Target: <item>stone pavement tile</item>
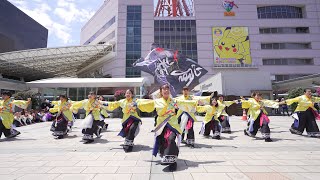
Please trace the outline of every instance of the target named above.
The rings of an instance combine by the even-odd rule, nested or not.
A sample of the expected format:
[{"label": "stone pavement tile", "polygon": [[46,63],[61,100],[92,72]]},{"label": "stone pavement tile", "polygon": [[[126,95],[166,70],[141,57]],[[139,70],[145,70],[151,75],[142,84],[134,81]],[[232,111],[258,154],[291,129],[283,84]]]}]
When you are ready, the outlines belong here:
[{"label": "stone pavement tile", "polygon": [[270,160],[273,162],[279,165],[309,165],[305,163],[300,160]]},{"label": "stone pavement tile", "polygon": [[107,161],[82,161],[78,162],[75,166],[104,166],[109,162]]},{"label": "stone pavement tile", "polygon": [[195,156],[197,159],[198,160],[202,161],[205,160],[220,161],[225,161],[226,159],[222,156],[220,156],[216,155],[218,156]]},{"label": "stone pavement tile", "polygon": [[10,174],[18,170],[19,170],[19,168],[15,168],[11,167],[13,168],[0,168],[0,172],[1,176],[3,174]]},{"label": "stone pavement tile", "polygon": [[110,161],[104,166],[136,166],[137,162],[138,161],[126,160],[122,160],[120,161]]},{"label": "stone pavement tile", "polygon": [[97,159],[99,161],[108,160],[112,161],[125,160],[125,157],[127,156],[112,156],[106,155],[108,156],[102,155]]},{"label": "stone pavement tile", "polygon": [[150,178],[150,174],[132,174],[131,179],[132,180],[149,180]]},{"label": "stone pavement tile", "polygon": [[1,153],[0,156],[0,160],[2,160],[2,158],[11,158],[9,157],[13,158],[17,156],[17,154],[12,153],[8,154],[6,153]]},{"label": "stone pavement tile", "polygon": [[251,180],[243,173],[227,173],[227,174],[231,179],[236,180]]},{"label": "stone pavement tile", "polygon": [[308,172],[313,172],[320,173],[320,166],[298,166],[304,169]]},{"label": "stone pavement tile", "polygon": [[303,176],[308,179],[313,180],[319,179],[320,175],[320,173],[298,173],[298,174]]},{"label": "stone pavement tile", "polygon": [[43,161],[65,161],[70,159],[72,157],[70,156],[61,155],[57,155],[55,156],[46,156],[41,159]]},{"label": "stone pavement tile", "polygon": [[167,166],[165,166],[155,163],[157,162],[152,162],[151,169],[151,173],[153,174],[154,173],[158,174],[167,173],[163,171]]},{"label": "stone pavement tile", "polygon": [[72,167],[80,161],[50,161],[50,162],[44,165],[45,166],[63,166],[65,167],[70,166]]},{"label": "stone pavement tile", "polygon": [[277,164],[271,161],[265,160],[241,160],[248,165],[277,165]]},{"label": "stone pavement tile", "polygon": [[286,177],[291,180],[306,180],[306,177],[303,176],[297,173],[279,173],[282,175]]},{"label": "stone pavement tile", "polygon": [[95,174],[62,174],[55,179],[56,180],[90,180],[94,178],[95,176]]},{"label": "stone pavement tile", "polygon": [[177,171],[175,172],[181,172],[196,173],[207,172],[205,168],[202,166],[189,166],[183,165],[185,166],[179,166],[177,167]]},{"label": "stone pavement tile", "polygon": [[288,178],[278,173],[246,173],[244,174],[250,178],[250,179],[257,180],[288,180]]},{"label": "stone pavement tile", "polygon": [[253,159],[251,157],[247,156],[239,156],[231,155],[229,156],[225,156],[223,157],[227,160],[246,160]]},{"label": "stone pavement tile", "polygon": [[225,180],[231,180],[231,178],[225,173],[191,173],[194,180],[210,180],[214,179]]},{"label": "stone pavement tile", "polygon": [[117,173],[122,174],[126,174],[130,173],[135,174],[145,174],[150,173],[150,171],[151,167],[129,167],[121,166],[123,167],[119,167],[117,171]]},{"label": "stone pavement tile", "polygon": [[258,155],[249,155],[250,158],[254,160],[256,159],[257,160],[278,160],[279,158],[275,156],[271,155],[264,155],[266,156]]},{"label": "stone pavement tile", "polygon": [[19,162],[16,164],[12,166],[15,167],[31,167],[29,166],[35,167],[39,167],[43,166],[49,162],[47,161],[27,161],[23,162]]},{"label": "stone pavement tile", "polygon": [[277,159],[288,160],[304,160],[307,158],[305,156],[301,156],[289,155],[275,155],[275,157],[279,158]]},{"label": "stone pavement tile", "polygon": [[25,175],[20,177],[16,180],[52,180],[59,176],[59,174],[27,174]]},{"label": "stone pavement tile", "polygon": [[14,160],[15,161],[21,161],[19,162],[24,161],[38,161],[42,160],[43,157],[41,156],[30,156],[28,157],[21,157]]},{"label": "stone pavement tile", "polygon": [[0,168],[3,167],[10,167],[18,163],[19,162],[10,162],[6,161],[4,162],[0,160],[1,164],[0,162]]},{"label": "stone pavement tile", "polygon": [[16,174],[41,174],[46,173],[52,169],[54,168],[52,167],[26,167],[19,169],[20,170],[13,172]]},{"label": "stone pavement tile", "polygon": [[0,174],[0,179],[3,180],[15,180],[20,177],[24,175],[22,174],[17,174],[3,175]]},{"label": "stone pavement tile", "polygon": [[87,167],[56,167],[54,168],[47,173],[54,173],[65,174],[76,173],[80,173]]},{"label": "stone pavement tile", "polygon": [[237,166],[238,169],[242,172],[274,172],[273,170],[265,166]]},{"label": "stone pavement tile", "polygon": [[132,176],[132,174],[98,174],[91,180],[130,180]]},{"label": "stone pavement tile", "polygon": [[100,174],[107,174],[112,173],[110,174],[116,173],[119,167],[87,167],[86,169],[81,172],[82,173],[87,173],[91,174],[89,173]]},{"label": "stone pavement tile", "polygon": [[151,166],[151,160],[141,160],[137,161],[137,162],[136,166]]},{"label": "stone pavement tile", "polygon": [[173,175],[175,180],[193,180],[193,178],[191,174],[189,173],[180,173],[182,172],[178,173],[174,172]]},{"label": "stone pavement tile", "polygon": [[210,173],[211,172],[221,172],[225,173],[230,172],[230,173],[235,172],[239,172],[241,171],[234,166],[205,166],[203,167],[207,170],[206,171]]},{"label": "stone pavement tile", "polygon": [[276,172],[297,172],[295,173],[300,172],[308,172],[308,171],[300,167],[296,166],[266,166],[271,169],[272,169]]},{"label": "stone pavement tile", "polygon": [[307,165],[320,165],[320,160],[298,160],[301,161],[303,163],[305,163]]},{"label": "stone pavement tile", "polygon": [[167,173],[165,174],[151,174],[150,176],[150,180],[174,180],[174,178],[173,173]]}]

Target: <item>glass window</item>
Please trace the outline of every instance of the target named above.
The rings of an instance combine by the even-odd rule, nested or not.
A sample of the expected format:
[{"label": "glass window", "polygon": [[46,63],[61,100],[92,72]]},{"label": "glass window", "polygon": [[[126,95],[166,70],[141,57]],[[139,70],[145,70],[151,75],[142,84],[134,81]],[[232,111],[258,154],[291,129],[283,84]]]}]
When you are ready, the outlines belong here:
[{"label": "glass window", "polygon": [[273,6],[257,7],[258,17],[259,19],[272,18],[272,19],[291,18],[303,18],[302,9],[301,7],[290,6],[281,5],[277,5]]},{"label": "glass window", "polygon": [[311,47],[310,43],[262,43],[261,45],[261,49],[310,49]]}]

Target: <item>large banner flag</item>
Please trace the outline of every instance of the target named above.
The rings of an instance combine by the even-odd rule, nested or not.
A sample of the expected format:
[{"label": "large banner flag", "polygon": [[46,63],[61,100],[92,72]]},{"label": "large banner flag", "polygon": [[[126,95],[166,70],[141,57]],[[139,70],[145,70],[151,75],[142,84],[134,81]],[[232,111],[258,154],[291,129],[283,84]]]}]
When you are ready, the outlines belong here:
[{"label": "large banner flag", "polygon": [[146,72],[153,75],[158,83],[161,85],[166,84],[170,84],[171,95],[175,96],[179,93],[181,93],[183,87],[188,86],[191,90],[195,86],[200,78],[208,72],[196,62],[182,54],[177,51],[157,47],[153,48],[145,58],[141,58],[134,63],[133,67],[137,68],[142,71]]}]

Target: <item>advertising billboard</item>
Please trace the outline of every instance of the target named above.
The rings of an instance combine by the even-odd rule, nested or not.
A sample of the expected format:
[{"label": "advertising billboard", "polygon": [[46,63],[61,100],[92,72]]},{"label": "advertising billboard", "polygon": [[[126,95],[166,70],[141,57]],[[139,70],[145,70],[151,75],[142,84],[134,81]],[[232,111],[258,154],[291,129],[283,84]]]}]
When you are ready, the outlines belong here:
[{"label": "advertising billboard", "polygon": [[214,27],[213,26],[212,31],[214,58],[214,63],[217,64],[252,64],[252,61],[250,51],[250,44],[248,31],[248,27]]}]

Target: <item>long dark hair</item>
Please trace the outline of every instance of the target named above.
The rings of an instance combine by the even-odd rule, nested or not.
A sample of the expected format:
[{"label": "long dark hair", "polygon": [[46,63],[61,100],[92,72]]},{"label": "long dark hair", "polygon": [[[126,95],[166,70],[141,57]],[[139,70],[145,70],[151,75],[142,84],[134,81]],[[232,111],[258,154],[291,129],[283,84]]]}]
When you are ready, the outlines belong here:
[{"label": "long dark hair", "polygon": [[[211,99],[210,97],[210,105],[212,106],[213,99],[214,100],[217,102],[217,99],[216,97],[212,97]],[[216,103],[215,107],[218,107],[218,103],[217,103]]]},{"label": "long dark hair", "polygon": [[162,90],[166,88],[169,88],[170,90],[170,88],[169,84],[165,84],[161,86],[160,89],[160,97],[162,97]]}]

